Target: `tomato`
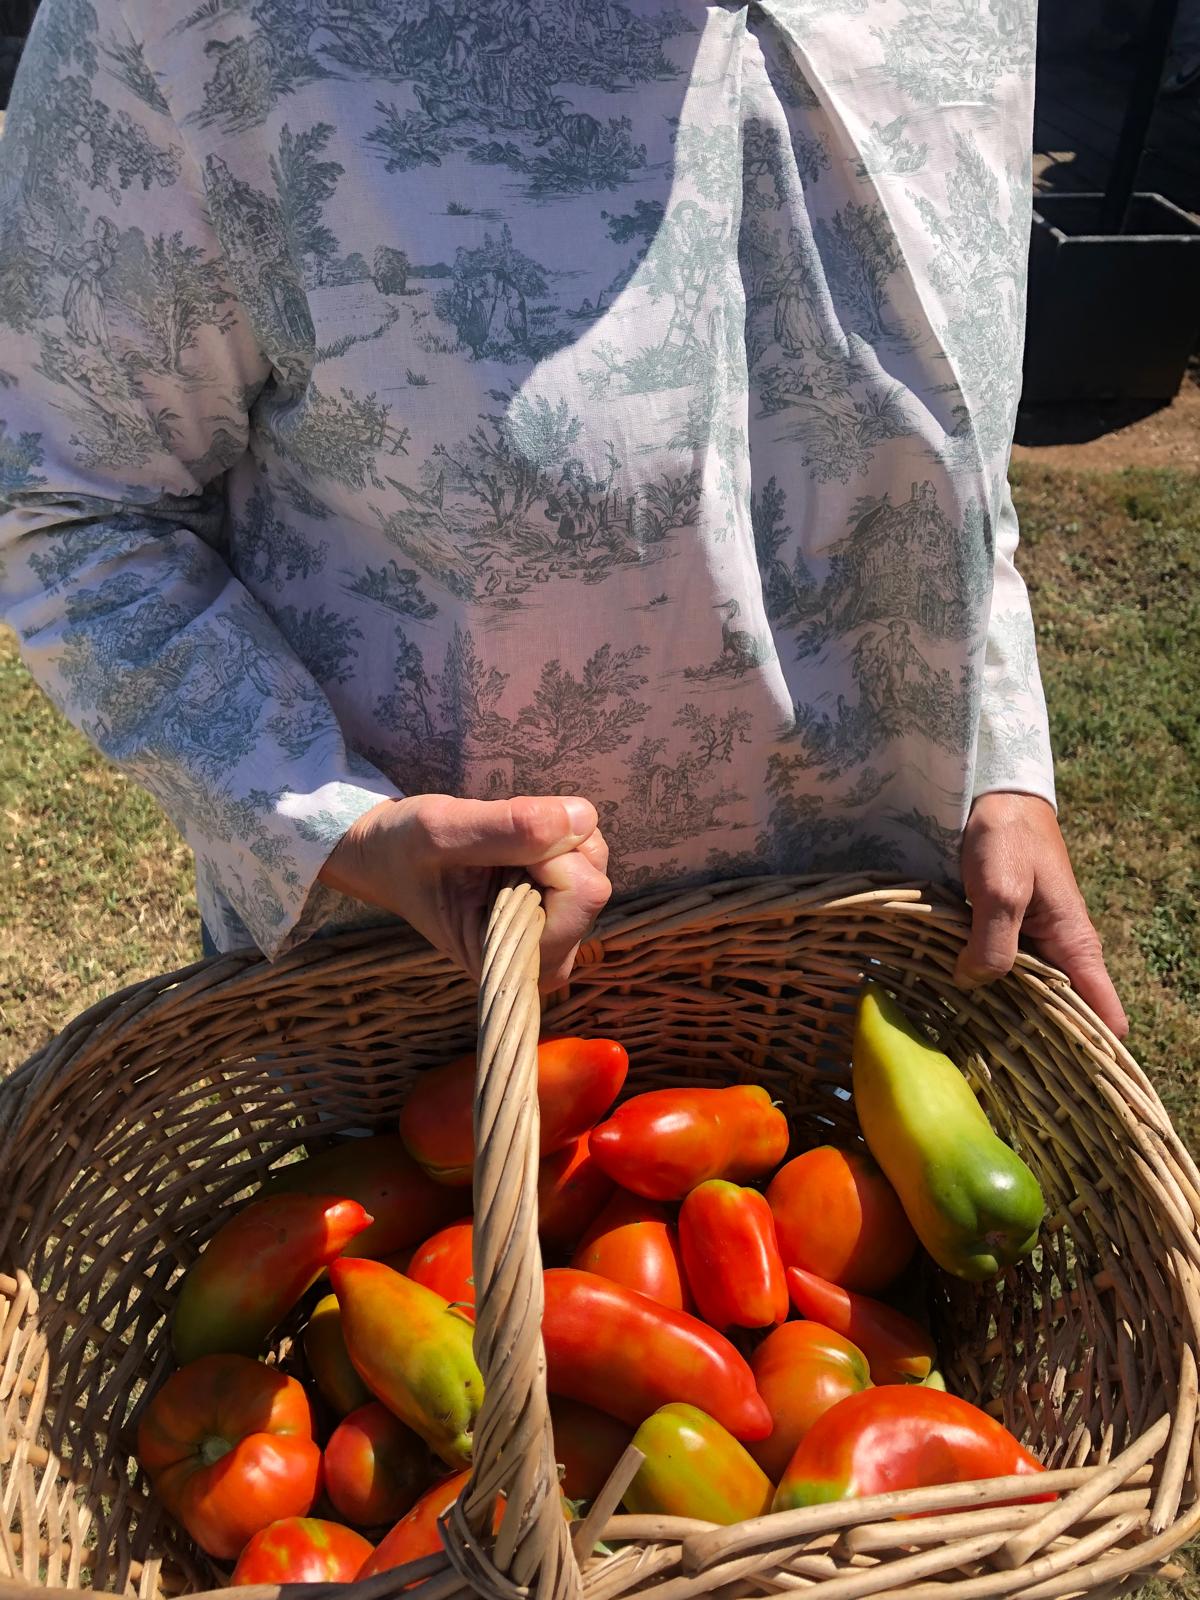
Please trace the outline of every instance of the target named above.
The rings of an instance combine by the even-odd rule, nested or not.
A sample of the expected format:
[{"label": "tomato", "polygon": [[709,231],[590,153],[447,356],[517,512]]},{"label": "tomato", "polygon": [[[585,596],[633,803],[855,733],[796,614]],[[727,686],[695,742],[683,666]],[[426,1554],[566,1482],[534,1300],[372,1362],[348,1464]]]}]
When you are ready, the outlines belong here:
[{"label": "tomato", "polygon": [[[604,1114],[622,1088],[628,1069],[628,1055],[616,1041],[601,1039],[557,1038],[544,1040],[538,1045],[538,1099],[540,1111],[540,1151],[543,1156],[574,1141]],[[476,1062],[473,1054],[420,1075],[400,1116],[399,1133],[412,1156],[436,1181],[449,1186],[471,1185],[475,1151],[473,1121]]]},{"label": "tomato", "polygon": [[303,1346],[309,1369],[321,1396],[339,1419],[368,1402],[370,1394],[351,1362],[341,1330],[341,1320],[336,1295],[328,1294],[318,1302],[311,1314],[303,1336]]},{"label": "tomato", "polygon": [[828,1145],[809,1150],[781,1167],[765,1192],[774,1218],[779,1248],[785,1264],[801,1268],[848,1289],[875,1295],[895,1280],[911,1260],[918,1242],[900,1201],[881,1169],[866,1151],[839,1149]]},{"label": "tomato", "polygon": [[931,1338],[917,1323],[889,1305],[842,1288],[798,1268],[788,1268],[786,1275],[792,1302],[802,1315],[849,1338],[867,1358],[873,1382],[883,1384],[926,1379],[937,1355]]},{"label": "tomato", "polygon": [[762,1193],[717,1178],[703,1183],[689,1193],[680,1209],[679,1232],[687,1280],[701,1316],[714,1327],[763,1327],[786,1320],[789,1308],[788,1293],[771,1211]]},{"label": "tomato", "polygon": [[814,1321],[793,1321],[776,1328],[754,1351],[750,1363],[757,1387],[775,1422],[770,1436],[747,1446],[751,1454],[774,1483],[778,1481],[800,1442],[819,1416],[850,1394],[871,1386],[867,1357],[847,1339]]},{"label": "tomato", "polygon": [[[468,1482],[470,1472],[464,1471],[446,1478],[432,1486],[410,1511],[387,1534],[358,1574],[359,1579],[365,1579],[441,1551],[443,1547],[438,1519],[456,1501]],[[498,1495],[493,1516],[493,1532],[499,1531],[505,1508],[504,1497]],[[569,1515],[564,1503],[564,1518]]]},{"label": "tomato", "polygon": [[469,1217],[455,1222],[432,1236],[413,1253],[406,1274],[413,1281],[430,1289],[458,1308],[469,1321],[474,1322],[475,1292],[472,1256],[473,1220]]},{"label": "tomato", "polygon": [[353,1236],[370,1226],[372,1218],[357,1201],[323,1196],[281,1194],[252,1202],[232,1216],[209,1241],[202,1254],[185,1275],[176,1300],[172,1325],[172,1339],[176,1358],[181,1365],[205,1355],[220,1353],[259,1354],[273,1329]]},{"label": "tomato", "polygon": [[543,1158],[539,1171],[538,1189],[539,1233],[543,1247],[553,1250],[571,1250],[613,1194],[614,1184],[596,1163],[590,1152],[590,1133],[584,1133],[571,1143]]},{"label": "tomato", "polygon": [[253,1536],[241,1554],[230,1581],[231,1586],[297,1583],[348,1583],[354,1581],[363,1565],[372,1556],[374,1547],[366,1538],[339,1523],[306,1517],[290,1517],[276,1522]]},{"label": "tomato", "polygon": [[425,1440],[449,1466],[464,1466],[471,1461],[473,1425],[483,1398],[483,1380],[473,1356],[471,1324],[440,1295],[375,1261],[341,1259],[331,1264],[330,1275],[341,1313],[342,1329],[350,1359],[372,1393]]},{"label": "tomato", "polygon": [[584,1236],[569,1265],[617,1282],[675,1310],[691,1310],[691,1303],[686,1287],[678,1233],[667,1206],[618,1189]]},{"label": "tomato", "polygon": [[[819,1418],[799,1445],[780,1482],[771,1509],[779,1510],[900,1490],[1002,1476],[1041,1473],[1046,1469],[999,1423],[961,1398],[914,1384],[874,1387],[846,1397]],[[1033,1495],[1029,1501],[1055,1499],[1054,1494]]]},{"label": "tomato", "polygon": [[293,1378],[244,1356],[223,1354],[204,1357],[173,1373],[147,1406],[138,1428],[137,1457],[160,1500],[203,1550],[221,1560],[235,1559],[254,1534],[281,1518],[304,1515],[311,1507],[319,1489],[321,1453],[313,1439],[312,1408],[302,1386]]},{"label": "tomato", "polygon": [[630,1512],[690,1517],[728,1526],[767,1513],[771,1505],[774,1486],[742,1444],[703,1411],[689,1404],[670,1404],[659,1409],[639,1427],[633,1441],[645,1458],[623,1499]]},{"label": "tomato", "polygon": [[573,1269],[552,1269],[544,1273],[543,1335],[549,1392],[581,1401],[636,1426],[659,1407],[676,1399],[699,1405],[738,1438],[745,1440],[764,1438],[771,1429],[770,1414],[756,1390],[749,1366],[729,1341],[696,1318],[661,1305],[636,1292],[598,1276]]},{"label": "tomato", "polygon": [[358,1573],[358,1579],[365,1579],[439,1552],[443,1549],[438,1519],[457,1499],[468,1482],[469,1472],[463,1471],[442,1480],[429,1489],[404,1517],[390,1530]]},{"label": "tomato", "polygon": [[281,1193],[335,1194],[356,1200],[371,1214],[372,1224],[347,1244],[342,1254],[382,1259],[414,1245],[451,1221],[463,1208],[442,1186],[434,1182],[412,1159],[397,1133],[347,1139],[316,1155],[272,1171],[263,1186],[262,1195]]},{"label": "tomato", "polygon": [[563,1469],[561,1484],[563,1494],[573,1501],[591,1501],[607,1481],[634,1434],[631,1427],[593,1407],[553,1394],[549,1400],[556,1460]]},{"label": "tomato", "polygon": [[740,1085],[724,1088],[687,1088],[654,1090],[629,1099],[591,1132],[590,1149],[597,1163],[619,1185],[648,1198],[663,1201],[680,1200],[703,1181],[719,1177],[741,1184],[765,1175],[785,1157],[789,1141],[788,1121],[761,1086]]},{"label": "tomato", "polygon": [[392,1523],[409,1510],[430,1482],[429,1457],[425,1443],[378,1402],[370,1402],[350,1414],[337,1426],[324,1451],[324,1478],[326,1494],[339,1515],[353,1523],[370,1527]]}]

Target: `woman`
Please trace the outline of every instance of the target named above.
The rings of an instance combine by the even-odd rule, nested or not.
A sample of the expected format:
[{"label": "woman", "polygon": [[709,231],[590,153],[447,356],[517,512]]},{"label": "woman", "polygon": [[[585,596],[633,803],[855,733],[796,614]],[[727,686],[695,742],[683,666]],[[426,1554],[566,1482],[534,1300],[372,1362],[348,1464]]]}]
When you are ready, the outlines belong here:
[{"label": "woman", "polygon": [[[1020,378],[1034,36],[1032,3],[830,0],[529,4],[516,27],[510,0],[411,5],[399,39],[391,0],[326,15],[289,0],[200,9],[180,0],[45,0],[17,85],[4,146],[0,313],[16,382],[2,400],[8,438],[21,441],[7,530],[6,607],[32,671],[77,725],[158,797],[196,851],[201,912],[217,949],[253,941],[269,955],[327,929],[401,916],[471,968],[490,869],[526,865],[546,890],[545,982],[559,982],[608,892],[732,873],[874,867],[964,883],[975,908],[963,983],[1008,970],[1023,930],[1118,1030],[1125,1026],[1057,830],[1047,730],[1005,476]],[[62,249],[103,221],[112,261],[95,307],[106,328],[103,382],[74,378],[85,330],[58,315]],[[371,261],[404,259],[404,281],[371,273]]]}]

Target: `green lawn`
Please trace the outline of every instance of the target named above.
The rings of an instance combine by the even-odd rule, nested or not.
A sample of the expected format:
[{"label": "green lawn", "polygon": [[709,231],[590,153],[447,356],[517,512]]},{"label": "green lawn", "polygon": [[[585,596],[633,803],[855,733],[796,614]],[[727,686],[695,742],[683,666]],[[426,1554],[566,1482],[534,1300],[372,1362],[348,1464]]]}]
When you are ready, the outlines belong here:
[{"label": "green lawn", "polygon": [[[1022,467],[1013,476],[1025,536],[1021,565],[1032,590],[1056,752],[1063,827],[1132,1024],[1131,1048],[1151,1073],[1185,1138],[1200,1149],[1200,956],[1196,912],[1200,880],[1200,478],[1159,470],[1087,475]],[[22,1059],[87,1004],[121,985],[194,959],[200,953],[188,854],[152,802],[93,753],[33,687],[7,633],[0,632],[0,808],[5,889],[0,935],[0,1071]],[[1200,1600],[1200,1581],[1169,1586]]]}]

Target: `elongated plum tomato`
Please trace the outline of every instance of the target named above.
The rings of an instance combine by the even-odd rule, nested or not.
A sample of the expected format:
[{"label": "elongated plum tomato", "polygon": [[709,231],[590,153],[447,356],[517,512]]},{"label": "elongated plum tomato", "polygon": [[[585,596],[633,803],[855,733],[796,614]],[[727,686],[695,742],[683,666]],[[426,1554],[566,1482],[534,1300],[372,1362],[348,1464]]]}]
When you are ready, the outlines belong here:
[{"label": "elongated plum tomato", "polygon": [[749,1365],[728,1340],[696,1318],[657,1303],[642,1294],[595,1275],[574,1269],[553,1269],[544,1273],[543,1339],[547,1361],[547,1384],[550,1392],[591,1405],[636,1427],[662,1405],[678,1400],[698,1406],[743,1441],[765,1438],[772,1427],[770,1413],[756,1389]]},{"label": "elongated plum tomato", "polygon": [[351,1239],[370,1225],[373,1219],[358,1202],[337,1197],[282,1193],[249,1203],[224,1223],[186,1274],[176,1298],[171,1339],[180,1366],[208,1354],[235,1353],[253,1357],[259,1354],[273,1328],[286,1315],[329,1263],[341,1254]]},{"label": "elongated plum tomato", "polygon": [[828,1145],[809,1150],[785,1164],[775,1175],[766,1191],[784,1264],[801,1268],[849,1290],[872,1295],[884,1289],[899,1276],[913,1256],[918,1241],[896,1193],[871,1155],[865,1150],[841,1149]]},{"label": "elongated plum tomato", "polygon": [[231,1586],[247,1586],[262,1583],[278,1584],[301,1583],[348,1583],[354,1580],[374,1549],[366,1538],[339,1523],[307,1517],[292,1517],[277,1521],[252,1537],[240,1556],[230,1581]]},{"label": "elongated plum tomato", "polygon": [[313,1420],[309,1399],[299,1382],[276,1369],[239,1355],[206,1356],[173,1373],[150,1402],[138,1426],[137,1457],[160,1500],[203,1550],[221,1560],[235,1559],[252,1536],[280,1518],[305,1515],[313,1504],[319,1485],[321,1453],[312,1436]]},{"label": "elongated plum tomato", "polygon": [[654,1090],[630,1098],[591,1132],[590,1148],[595,1161],[619,1185],[652,1200],[679,1201],[702,1182],[719,1177],[741,1185],[768,1174],[786,1155],[790,1136],[787,1119],[762,1086],[736,1085],[723,1088],[681,1088]]},{"label": "elongated plum tomato", "polygon": [[261,1192],[264,1197],[278,1193],[334,1194],[358,1201],[372,1217],[371,1225],[350,1240],[341,1254],[383,1259],[413,1246],[453,1220],[462,1209],[461,1203],[427,1175],[411,1158],[397,1133],[348,1138],[329,1149],[269,1173]]},{"label": "elongated plum tomato", "polygon": [[436,1482],[385,1536],[357,1574],[359,1579],[365,1579],[438,1552],[443,1548],[437,1519],[456,1501],[468,1481],[470,1472],[463,1471]]},{"label": "elongated plum tomato", "polygon": [[538,1191],[539,1234],[544,1248],[565,1251],[573,1248],[613,1194],[614,1184],[595,1162],[590,1150],[590,1133],[583,1133],[572,1143],[543,1158],[539,1168]]},{"label": "elongated plum tomato", "polygon": [[[614,1101],[625,1081],[629,1059],[623,1047],[613,1040],[566,1037],[543,1040],[538,1047],[538,1098],[540,1113],[540,1154],[545,1155],[570,1143],[593,1126]],[[399,1133],[412,1157],[440,1184],[464,1187],[471,1184],[474,1160],[473,1107],[476,1063],[473,1055],[420,1074],[400,1117]]]}]

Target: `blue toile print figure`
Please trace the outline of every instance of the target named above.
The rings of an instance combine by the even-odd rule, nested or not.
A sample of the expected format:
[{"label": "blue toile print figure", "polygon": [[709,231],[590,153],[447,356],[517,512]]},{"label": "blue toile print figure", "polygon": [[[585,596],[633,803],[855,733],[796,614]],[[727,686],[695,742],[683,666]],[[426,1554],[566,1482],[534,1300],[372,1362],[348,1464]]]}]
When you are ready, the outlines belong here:
[{"label": "blue toile print figure", "polygon": [[877,868],[963,884],[977,899],[964,982],[1004,970],[1022,926],[1119,1023],[1057,827],[1047,722],[1006,474],[1021,373],[1035,30],[1032,0],[760,0],[753,5],[650,0],[41,0],[0,143],[0,596],[32,674],[74,723],[163,805],[196,855],[199,909],[218,949],[254,944],[271,958],[321,931],[405,920],[469,968],[491,867],[524,865],[547,891],[543,972],[555,984],[610,890],[661,889],[719,874]]}]

